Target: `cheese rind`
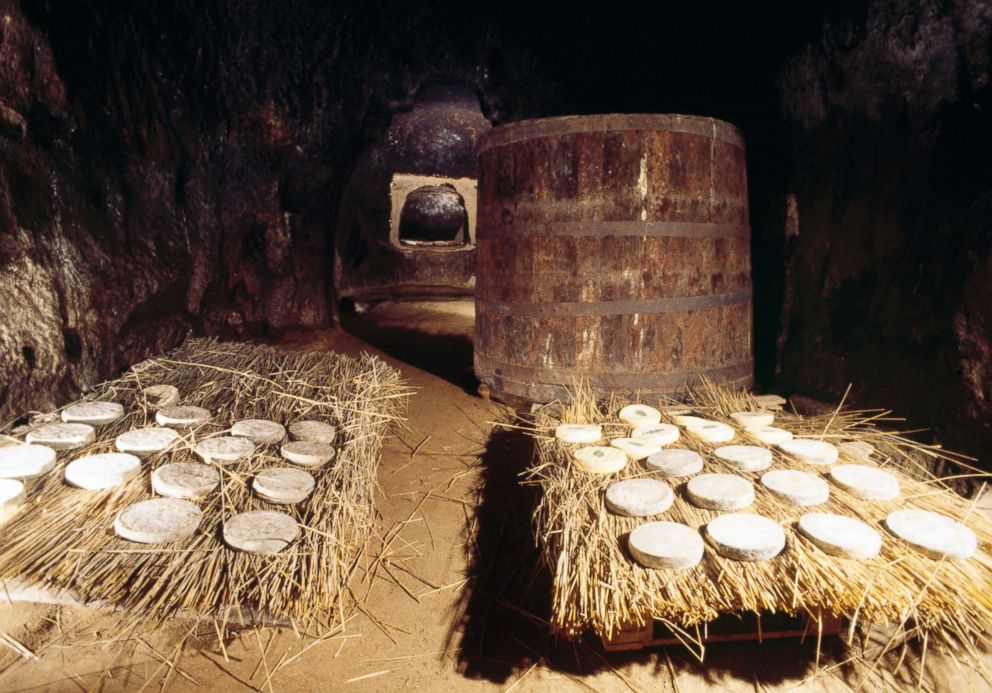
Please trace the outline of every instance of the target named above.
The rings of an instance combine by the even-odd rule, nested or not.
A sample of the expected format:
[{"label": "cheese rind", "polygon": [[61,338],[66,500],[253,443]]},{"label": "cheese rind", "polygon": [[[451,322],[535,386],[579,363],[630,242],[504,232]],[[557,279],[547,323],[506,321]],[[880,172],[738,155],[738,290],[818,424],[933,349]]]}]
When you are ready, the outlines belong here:
[{"label": "cheese rind", "polygon": [[668,485],[658,480],[645,478],[635,478],[616,482],[608,488],[605,494],[605,504],[608,510],[615,514],[633,517],[646,517],[663,513],[670,508],[674,500],[674,494]]},{"label": "cheese rind", "polygon": [[645,523],[634,529],[628,537],[628,549],[636,561],[645,567],[655,569],[682,570],[690,568],[698,564],[704,555],[704,543],[699,532],[681,523],[659,521]]},{"label": "cheese rind", "polygon": [[744,509],[754,503],[755,497],[752,483],[746,479],[735,475],[727,474],[702,474],[689,480],[686,487],[687,496],[691,502],[701,508],[724,511]]},{"label": "cheese rind", "polygon": [[719,554],[727,558],[740,561],[758,561],[770,559],[777,555],[785,548],[786,538],[782,527],[772,519],[752,513],[730,513],[716,518],[709,522],[706,528],[707,535]]}]

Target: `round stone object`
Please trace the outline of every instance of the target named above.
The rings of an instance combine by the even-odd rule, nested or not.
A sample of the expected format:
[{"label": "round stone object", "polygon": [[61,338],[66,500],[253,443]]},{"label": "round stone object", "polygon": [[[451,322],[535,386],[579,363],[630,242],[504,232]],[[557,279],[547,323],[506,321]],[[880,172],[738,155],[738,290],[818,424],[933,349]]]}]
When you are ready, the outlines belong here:
[{"label": "round stone object", "polygon": [[317,443],[328,445],[332,444],[335,440],[336,434],[334,427],[322,421],[304,420],[291,423],[288,429],[290,438],[295,441],[301,441]]},{"label": "round stone object", "polygon": [[561,424],[555,428],[555,435],[557,439],[567,443],[598,443],[602,438],[602,426],[585,424]]},{"label": "round stone object", "polygon": [[141,391],[147,405],[155,409],[177,405],[180,400],[180,395],[179,391],[175,386],[166,384],[156,384],[143,388]]},{"label": "round stone object", "polygon": [[211,417],[209,410],[200,407],[190,406],[167,406],[161,408],[156,414],[156,421],[161,426],[192,427],[207,422]]},{"label": "round stone object", "polygon": [[885,501],[896,499],[900,494],[900,485],[897,477],[878,468],[859,464],[841,464],[830,468],[830,477],[833,482],[853,495],[864,500]]},{"label": "round stone object", "polygon": [[658,423],[635,427],[630,434],[630,438],[648,440],[660,446],[665,446],[676,442],[680,436],[680,430],[675,426],[670,424]]},{"label": "round stone object", "polygon": [[246,419],[235,422],[231,427],[230,432],[232,436],[246,438],[258,445],[278,444],[285,438],[286,430],[282,425],[274,421],[262,419]]},{"label": "round stone object", "polygon": [[16,509],[25,501],[26,497],[24,485],[21,481],[14,479],[6,478],[8,479],[0,479],[0,512],[5,512]]},{"label": "round stone object", "polygon": [[717,448],[714,453],[717,458],[741,472],[757,472],[768,468],[772,463],[772,453],[767,449],[762,447],[747,445],[732,445]]},{"label": "round stone object", "polygon": [[864,560],[876,557],[881,551],[882,539],[878,532],[866,523],[851,517],[827,513],[808,513],[799,518],[798,528],[801,533],[827,554],[853,559]]},{"label": "round stone object", "polygon": [[634,529],[628,537],[628,547],[631,554],[638,563],[647,568],[678,570],[691,568],[699,563],[704,553],[704,543],[699,532],[681,523],[658,521],[643,524]]},{"label": "round stone object", "polygon": [[829,497],[829,488],[826,482],[817,475],[802,471],[794,470],[775,470],[764,473],[761,478],[762,485],[775,496],[794,505],[801,506],[813,506],[825,503]]},{"label": "round stone object", "polygon": [[615,447],[595,446],[586,446],[575,451],[573,455],[573,464],[579,469],[584,472],[596,474],[611,474],[621,470],[628,464],[628,456],[621,450]]},{"label": "round stone object", "polygon": [[231,463],[236,462],[253,454],[256,448],[255,444],[250,439],[231,436],[219,436],[201,441],[194,447],[194,452],[206,462]]},{"label": "round stone object", "polygon": [[745,412],[734,412],[729,415],[737,424],[746,429],[759,427],[770,426],[774,423],[774,414],[768,411],[760,412]]},{"label": "round stone object", "polygon": [[106,425],[124,416],[124,407],[117,402],[90,401],[88,402],[80,402],[69,405],[62,410],[61,415],[62,420],[67,423],[82,423],[94,426]]},{"label": "round stone object", "polygon": [[730,426],[720,422],[704,420],[700,422],[690,422],[686,427],[687,431],[694,437],[702,441],[712,443],[728,442],[734,438],[736,434],[735,430]]},{"label": "round stone object", "polygon": [[266,468],[256,473],[253,479],[252,487],[256,494],[268,502],[279,504],[295,504],[303,501],[313,492],[315,485],[314,477],[301,470],[287,467]]},{"label": "round stone object", "polygon": [[838,449],[833,445],[825,441],[805,438],[796,438],[777,444],[780,450],[806,463],[817,466],[827,466],[836,462],[839,454]]},{"label": "round stone object", "polygon": [[186,500],[171,498],[160,498],[135,503],[122,510],[115,519],[114,528],[117,535],[130,541],[148,544],[167,543],[186,538],[195,532],[201,522],[202,514],[198,506]]},{"label": "round stone object", "polygon": [[658,480],[643,478],[635,478],[616,482],[609,487],[605,494],[605,504],[608,510],[614,514],[632,517],[646,517],[662,513],[670,508],[674,500],[674,493],[668,485]]},{"label": "round stone object", "polygon": [[776,445],[793,439],[793,434],[787,430],[771,426],[766,426],[746,429],[746,434],[760,442],[770,445]]},{"label": "round stone object", "polygon": [[335,455],[335,449],[330,445],[321,443],[304,441],[294,441],[282,445],[280,450],[283,457],[294,464],[307,467],[319,467],[331,461]]},{"label": "round stone object", "polygon": [[629,457],[633,460],[639,460],[647,457],[660,451],[662,446],[649,440],[644,439],[626,438],[618,438],[611,441],[611,446],[620,449]]},{"label": "round stone object", "polygon": [[95,430],[91,425],[80,423],[56,423],[41,426],[27,433],[25,439],[28,444],[37,444],[44,445],[55,450],[67,450],[82,447],[95,441]]},{"label": "round stone object", "polygon": [[121,486],[140,472],[140,459],[134,455],[120,452],[98,454],[81,457],[72,461],[65,467],[64,478],[70,485],[89,490],[101,490]]},{"label": "round stone object", "polygon": [[151,474],[151,485],[154,492],[160,495],[172,498],[189,499],[201,498],[216,489],[220,482],[220,472],[214,467],[206,464],[190,463],[169,463],[156,468]]},{"label": "round stone object", "polygon": [[157,427],[146,427],[129,431],[118,436],[115,441],[115,446],[118,451],[125,452],[141,456],[146,456],[166,450],[174,444],[179,438],[179,434],[171,428]]},{"label": "round stone object", "polygon": [[739,476],[728,474],[702,474],[691,479],[688,483],[686,489],[689,500],[699,507],[707,509],[724,511],[733,510],[739,510],[750,506],[755,500],[754,488],[751,482]]},{"label": "round stone object", "polygon": [[837,446],[840,452],[844,454],[848,457],[860,461],[865,460],[869,460],[876,451],[874,446],[864,441],[846,441],[837,444]]},{"label": "round stone object", "polygon": [[727,558],[739,561],[758,561],[771,559],[784,549],[786,542],[785,534],[781,526],[772,519],[754,513],[730,513],[716,518],[709,522],[705,531],[719,554]]},{"label": "round stone object", "polygon": [[648,457],[646,461],[647,468],[658,472],[667,477],[682,477],[694,475],[703,469],[703,459],[699,454],[691,450],[680,448],[672,448],[663,450]]},{"label": "round stone object", "polygon": [[622,421],[634,427],[646,424],[656,424],[660,422],[661,418],[661,412],[657,409],[648,405],[638,404],[632,404],[624,407],[619,411],[618,418]]},{"label": "round stone object", "polygon": [[886,524],[890,531],[927,556],[938,559],[966,560],[978,551],[977,537],[972,530],[951,518],[929,511],[914,509],[905,509],[890,513],[886,519]]},{"label": "round stone object", "polygon": [[56,460],[56,452],[51,448],[43,445],[21,444],[0,447],[0,479],[25,479],[38,477],[46,474],[54,468]]},{"label": "round stone object", "polygon": [[284,513],[272,511],[252,511],[235,515],[223,523],[223,539],[230,548],[253,553],[272,554],[277,553],[288,547],[297,537],[299,529],[295,519]]}]

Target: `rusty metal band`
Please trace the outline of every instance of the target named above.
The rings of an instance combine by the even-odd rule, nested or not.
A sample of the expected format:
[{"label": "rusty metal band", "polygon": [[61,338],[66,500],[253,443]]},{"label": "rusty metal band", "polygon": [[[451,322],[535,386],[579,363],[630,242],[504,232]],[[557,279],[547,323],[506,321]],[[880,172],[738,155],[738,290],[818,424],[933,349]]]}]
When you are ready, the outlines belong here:
[{"label": "rusty metal band", "polygon": [[612,389],[628,389],[677,388],[698,382],[701,377],[720,382],[748,377],[753,374],[753,361],[749,360],[726,366],[686,371],[652,372],[621,372],[587,371],[539,367],[503,362],[476,351],[474,355],[475,373],[482,379],[497,377],[528,384],[540,384],[571,388],[580,382],[591,386]]},{"label": "rusty metal band", "polygon": [[554,222],[538,222],[504,225],[480,225],[477,230],[477,239],[500,238],[524,238],[533,236],[552,237],[556,236],[579,237],[608,237],[612,236],[639,237],[716,238],[739,238],[746,239],[750,237],[750,227],[745,225],[687,222],[676,222],[616,221],[610,222],[556,221]]},{"label": "rusty metal band", "polygon": [[641,300],[632,300],[573,302],[521,303],[515,302],[496,302],[476,297],[476,310],[481,309],[486,312],[524,316],[593,316],[647,314],[673,312],[682,312],[727,305],[747,303],[751,298],[753,292],[749,289],[730,293],[679,297],[670,297]]},{"label": "rusty metal band", "polygon": [[674,132],[713,138],[741,149],[746,148],[740,130],[730,123],[711,118],[683,115],[617,114],[593,116],[570,116],[519,121],[494,128],[481,138],[478,148],[479,155],[493,148],[538,138],[587,133],[638,131],[653,131]]}]

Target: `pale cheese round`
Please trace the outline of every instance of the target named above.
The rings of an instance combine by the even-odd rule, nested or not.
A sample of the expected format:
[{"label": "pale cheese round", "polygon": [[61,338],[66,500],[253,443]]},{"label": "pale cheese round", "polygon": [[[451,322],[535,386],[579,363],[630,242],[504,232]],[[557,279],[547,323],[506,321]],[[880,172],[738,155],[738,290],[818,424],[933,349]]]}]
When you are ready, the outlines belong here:
[{"label": "pale cheese round", "polygon": [[62,410],[61,415],[62,420],[67,423],[82,423],[94,426],[106,425],[115,421],[124,415],[124,407],[117,402],[89,401],[87,402],[80,402],[69,405]]},{"label": "pale cheese round", "polygon": [[582,424],[561,424],[555,428],[555,435],[558,440],[567,443],[598,443],[602,438],[602,427],[598,425]]},{"label": "pale cheese round", "polygon": [[691,502],[701,508],[724,511],[733,510],[739,510],[750,506],[755,500],[754,488],[751,482],[739,476],[727,474],[702,474],[689,480],[686,487],[688,497]]},{"label": "pale cheese round", "polygon": [[28,432],[25,439],[28,444],[38,444],[47,446],[55,450],[67,450],[82,447],[95,441],[95,430],[91,425],[80,423],[56,423],[41,426]]},{"label": "pale cheese round", "polygon": [[708,420],[702,417],[686,413],[679,413],[675,414],[672,414],[671,417],[675,424],[685,427],[691,424],[707,422]]},{"label": "pale cheese round", "polygon": [[595,446],[588,446],[577,449],[573,454],[573,464],[582,471],[595,474],[611,474],[621,470],[628,464],[628,456],[621,450],[615,447]]},{"label": "pale cheese round", "polygon": [[169,463],[156,468],[151,474],[151,485],[154,492],[160,495],[173,498],[190,499],[201,498],[216,489],[220,482],[220,472],[214,467],[206,464],[190,463]]},{"label": "pale cheese round", "polygon": [[806,463],[817,466],[827,466],[836,462],[839,454],[835,446],[825,441],[806,438],[796,438],[777,444],[780,450]]},{"label": "pale cheese round", "polygon": [[676,442],[680,436],[680,430],[675,426],[670,424],[658,423],[635,427],[632,431],[629,437],[636,439],[644,439],[649,440],[661,446],[665,446]]},{"label": "pale cheese round", "polygon": [[727,558],[740,561],[758,561],[771,559],[782,551],[786,544],[786,536],[781,526],[772,519],[754,513],[731,513],[715,518],[707,524],[706,532],[718,553]]},{"label": "pale cheese round", "polygon": [[754,472],[766,469],[772,464],[772,453],[767,449],[762,447],[747,445],[731,445],[717,448],[713,453],[717,458],[739,471],[746,472]]},{"label": "pale cheese round", "polygon": [[667,477],[681,477],[694,475],[703,469],[703,459],[699,454],[691,450],[680,448],[672,448],[663,450],[650,456],[646,460],[646,464],[649,469],[656,471]]},{"label": "pale cheese round", "polygon": [[864,441],[857,440],[855,441],[846,441],[837,444],[839,451],[850,458],[858,461],[869,460],[876,451],[874,446]]},{"label": "pale cheese round", "polygon": [[914,509],[905,509],[890,513],[886,520],[886,524],[890,531],[927,556],[938,559],[964,560],[973,556],[978,550],[978,540],[974,532],[964,525],[948,517],[929,511]]},{"label": "pale cheese round", "polygon": [[286,432],[285,428],[277,422],[263,419],[246,419],[235,422],[231,427],[230,432],[231,436],[247,438],[258,445],[277,444],[285,438]]},{"label": "pale cheese round", "polygon": [[853,495],[864,500],[881,501],[886,501],[898,498],[900,494],[900,485],[897,477],[878,468],[859,464],[842,464],[833,466],[830,470],[830,476],[833,482]]},{"label": "pale cheese round", "polygon": [[253,454],[256,448],[255,444],[250,439],[231,436],[219,436],[201,441],[194,448],[194,452],[206,462],[231,463],[236,462]]},{"label": "pale cheese round", "polygon": [[762,427],[751,428],[744,431],[747,435],[763,443],[770,445],[777,445],[784,442],[792,440],[794,437],[791,432],[781,428],[770,426],[764,426]]},{"label": "pale cheese round", "polygon": [[734,412],[729,415],[736,423],[745,429],[770,426],[774,423],[774,414],[770,412]]},{"label": "pale cheese round", "polygon": [[180,437],[177,431],[170,428],[158,427],[147,427],[126,432],[118,436],[115,441],[115,446],[118,451],[130,453],[140,456],[146,456],[166,450],[174,444]]},{"label": "pale cheese round", "polygon": [[268,502],[280,504],[295,504],[303,501],[312,493],[315,487],[315,478],[302,470],[287,467],[265,468],[256,473],[253,479],[252,487],[256,494]]},{"label": "pale cheese round", "polygon": [[658,521],[643,524],[634,529],[628,537],[628,547],[631,554],[638,563],[647,568],[679,570],[691,568],[700,562],[704,553],[704,543],[699,532],[681,523]]},{"label": "pale cheese round", "polygon": [[829,497],[829,488],[827,484],[821,477],[807,472],[795,470],[773,470],[762,475],[761,482],[766,489],[779,498],[797,506],[812,506],[826,503]]},{"label": "pale cheese round", "polygon": [[611,441],[611,446],[620,449],[629,457],[633,460],[639,460],[661,451],[661,446],[647,439],[623,438],[616,438]]},{"label": "pale cheese round", "polygon": [[292,440],[319,443],[329,445],[334,442],[336,435],[335,427],[322,421],[304,420],[291,423],[288,429],[289,435]]},{"label": "pale cheese round", "polygon": [[200,407],[192,406],[167,406],[161,408],[156,414],[156,421],[161,426],[166,426],[189,427],[196,426],[206,422],[211,418],[211,414],[209,410]]},{"label": "pale cheese round", "polygon": [[39,477],[51,471],[55,466],[57,454],[52,448],[43,445],[21,444],[0,447],[0,479],[25,479]]},{"label": "pale cheese round", "polygon": [[292,463],[307,467],[319,467],[331,461],[335,455],[335,449],[330,445],[321,443],[304,441],[294,441],[282,445],[280,450],[283,457]]},{"label": "pale cheese round", "polygon": [[131,505],[121,511],[115,519],[114,528],[117,535],[131,541],[148,544],[166,543],[181,540],[193,534],[200,525],[202,514],[198,506],[188,501],[174,498],[158,498],[139,502]]},{"label": "pale cheese round", "polygon": [[674,500],[674,493],[668,485],[657,480],[644,478],[635,478],[616,482],[609,487],[605,494],[605,504],[608,510],[615,514],[632,517],[645,517],[660,514],[669,509]]},{"label": "pale cheese round", "polygon": [[661,419],[661,412],[657,409],[648,405],[638,404],[632,404],[624,407],[619,411],[618,418],[629,425],[636,426],[659,423]]},{"label": "pale cheese round", "polygon": [[824,513],[808,513],[799,518],[798,528],[801,533],[827,554],[859,560],[867,560],[879,555],[882,544],[882,539],[878,532],[866,523],[857,519],[841,515]]},{"label": "pale cheese round", "polygon": [[702,441],[712,443],[726,442],[732,440],[736,434],[735,430],[730,426],[721,422],[704,420],[700,422],[691,422],[685,426],[687,431],[694,437]]},{"label": "pale cheese round", "polygon": [[140,459],[136,456],[131,454],[118,452],[97,454],[81,457],[72,461],[65,467],[64,478],[70,485],[89,490],[102,490],[116,487],[124,484],[140,472]]},{"label": "pale cheese round", "polygon": [[25,487],[21,481],[9,478],[0,479],[0,512],[6,514],[22,505],[26,499]]},{"label": "pale cheese round", "polygon": [[225,543],[232,548],[246,552],[268,554],[278,553],[288,547],[297,537],[299,528],[295,519],[284,513],[272,511],[252,511],[236,515],[224,522],[222,533]]}]

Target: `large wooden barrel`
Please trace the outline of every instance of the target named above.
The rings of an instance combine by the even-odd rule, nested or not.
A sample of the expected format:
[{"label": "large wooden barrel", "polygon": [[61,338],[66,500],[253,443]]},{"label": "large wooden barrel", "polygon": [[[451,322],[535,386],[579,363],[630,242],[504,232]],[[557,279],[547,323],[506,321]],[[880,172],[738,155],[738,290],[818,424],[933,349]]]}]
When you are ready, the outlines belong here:
[{"label": "large wooden barrel", "polygon": [[750,385],[753,375],[750,247],[744,141],[735,126],[715,119],[675,115],[599,115],[524,121],[495,128],[480,140],[477,245],[475,372],[497,397],[550,401],[581,381],[599,394],[675,394],[704,377],[726,385]]}]

